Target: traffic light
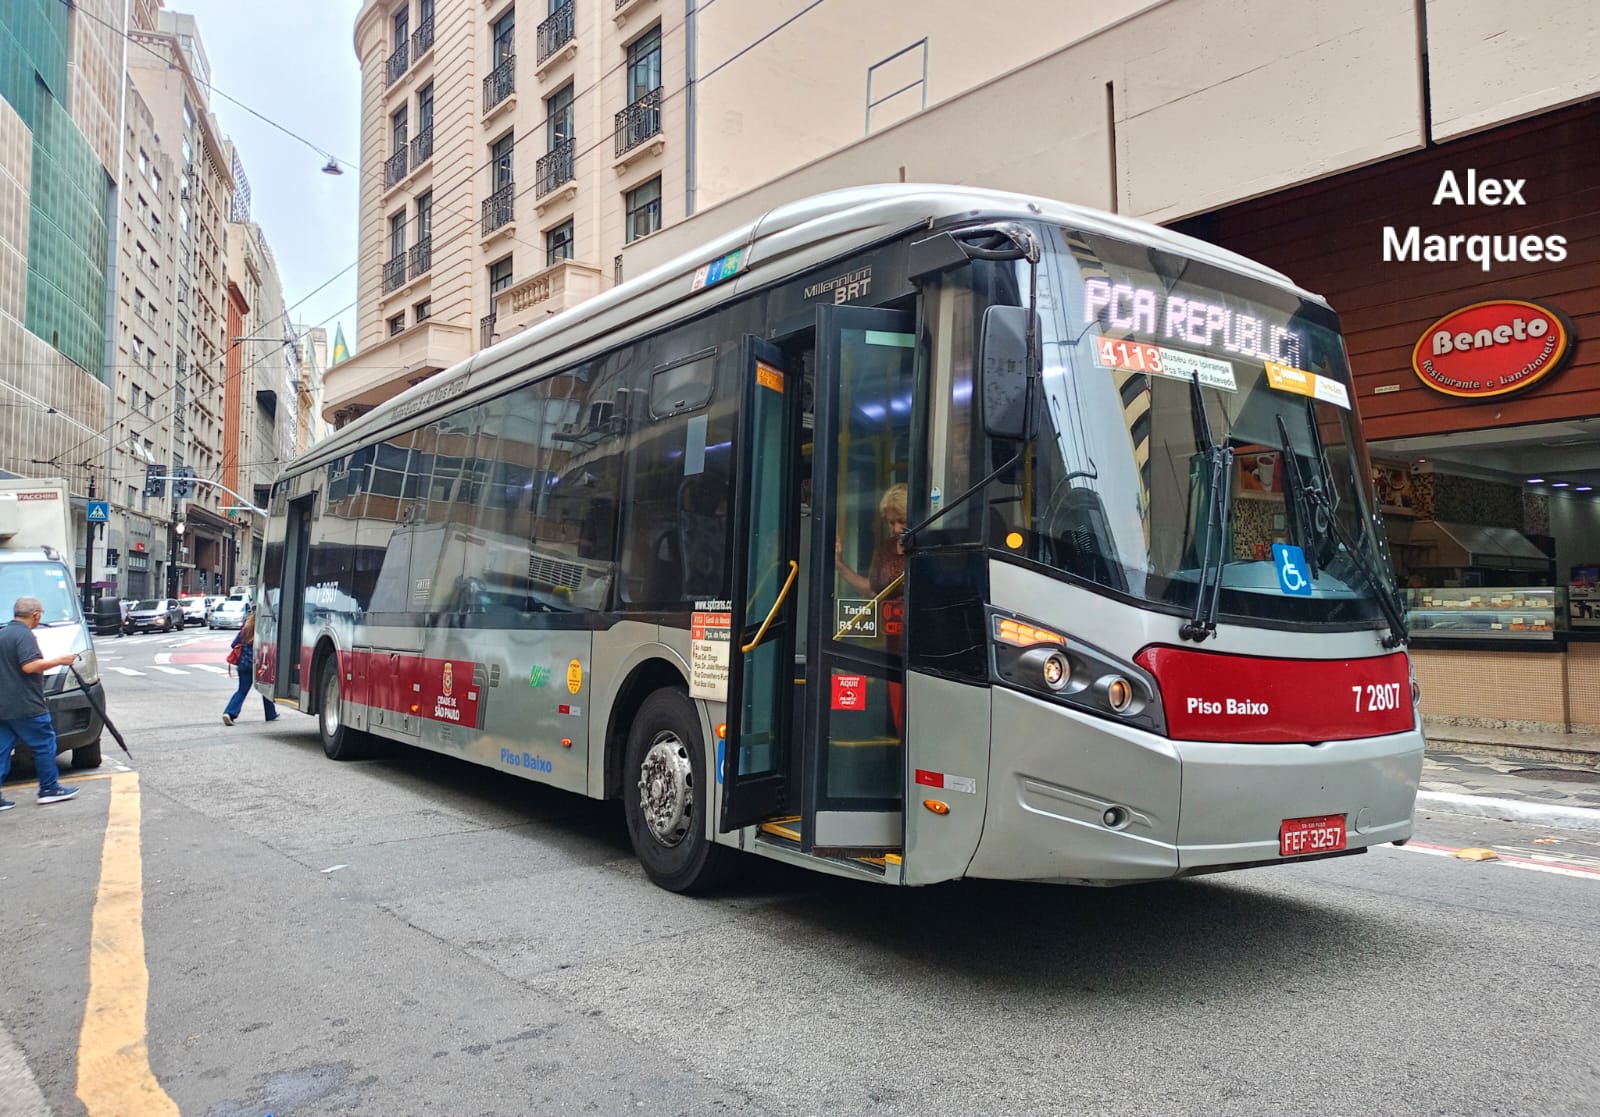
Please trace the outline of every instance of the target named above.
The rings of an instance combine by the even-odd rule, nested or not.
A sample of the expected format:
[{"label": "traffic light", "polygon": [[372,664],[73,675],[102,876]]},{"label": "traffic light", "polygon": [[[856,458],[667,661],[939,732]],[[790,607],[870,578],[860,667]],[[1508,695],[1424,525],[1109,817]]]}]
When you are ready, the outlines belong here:
[{"label": "traffic light", "polygon": [[146,479],[143,490],[143,496],[163,498],[165,490],[164,469],[160,464],[152,463],[146,466]]},{"label": "traffic light", "polygon": [[193,497],[196,487],[193,480],[195,473],[193,467],[183,466],[177,469],[173,485],[173,499],[189,499]]}]

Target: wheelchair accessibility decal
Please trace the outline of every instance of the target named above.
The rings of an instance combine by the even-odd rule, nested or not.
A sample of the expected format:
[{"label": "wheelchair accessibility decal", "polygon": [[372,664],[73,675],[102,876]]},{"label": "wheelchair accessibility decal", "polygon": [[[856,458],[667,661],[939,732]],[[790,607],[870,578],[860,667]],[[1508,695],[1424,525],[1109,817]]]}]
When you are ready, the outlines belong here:
[{"label": "wheelchair accessibility decal", "polygon": [[1302,547],[1275,543],[1272,547],[1273,558],[1281,590],[1285,595],[1311,596],[1313,592],[1309,569]]}]

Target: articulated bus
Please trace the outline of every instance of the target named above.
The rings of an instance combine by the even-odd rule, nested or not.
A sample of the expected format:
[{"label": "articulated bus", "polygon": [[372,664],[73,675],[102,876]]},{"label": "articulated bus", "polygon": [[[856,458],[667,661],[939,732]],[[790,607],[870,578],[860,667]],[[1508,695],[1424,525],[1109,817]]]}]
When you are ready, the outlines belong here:
[{"label": "articulated bus", "polygon": [[851,877],[909,886],[970,877],[1109,885],[1344,855],[1409,838],[1423,749],[1410,667],[1337,318],[1325,302],[1267,267],[1157,227],[1040,198],[940,185],[849,188],[781,207],[703,248],[499,343],[374,409],[289,466],[274,485],[260,582],[257,688],[316,717],[326,755],[339,760],[404,743],[596,798],[621,798],[636,855],[659,886],[688,892],[714,883],[744,852]]}]

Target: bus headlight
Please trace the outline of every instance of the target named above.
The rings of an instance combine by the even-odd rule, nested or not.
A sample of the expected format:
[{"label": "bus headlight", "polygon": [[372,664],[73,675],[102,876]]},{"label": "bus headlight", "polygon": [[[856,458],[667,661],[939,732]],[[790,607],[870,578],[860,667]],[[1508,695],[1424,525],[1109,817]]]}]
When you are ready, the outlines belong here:
[{"label": "bus headlight", "polygon": [[1052,652],[1045,656],[1041,669],[1041,673],[1045,683],[1051,690],[1058,691],[1066,685],[1070,678],[1070,668],[1064,656],[1058,652]]},{"label": "bus headlight", "polygon": [[1126,713],[1131,707],[1134,700],[1134,694],[1132,686],[1126,678],[1118,676],[1105,681],[1105,692],[1108,705],[1117,713]]},{"label": "bus headlight", "polygon": [[1074,682],[1072,667],[1068,657],[1057,647],[1041,646],[1027,649],[1021,652],[1016,661],[1016,671],[1027,681],[1037,680],[1037,684],[1053,693],[1062,691]]},{"label": "bus headlight", "polygon": [[991,676],[993,681],[1101,717],[1114,718],[1164,735],[1166,727],[1158,689],[1152,676],[1138,666],[1063,632],[1038,626],[1029,619],[991,610]]}]

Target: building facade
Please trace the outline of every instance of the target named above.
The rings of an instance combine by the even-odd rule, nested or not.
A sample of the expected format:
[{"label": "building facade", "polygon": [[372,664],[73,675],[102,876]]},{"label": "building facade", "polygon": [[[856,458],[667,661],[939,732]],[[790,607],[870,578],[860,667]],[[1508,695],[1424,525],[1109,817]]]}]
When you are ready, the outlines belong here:
[{"label": "building facade", "polygon": [[296,413],[297,336],[286,312],[277,265],[262,228],[249,220],[248,209],[236,203],[229,229],[229,348],[225,361],[226,423],[221,477],[225,517],[229,522],[226,560],[223,570],[227,586],[252,584],[264,547],[264,521],[252,508],[265,508],[275,474],[294,453]]},{"label": "building facade", "polygon": [[178,288],[178,164],[174,154],[164,148],[148,105],[130,79],[126,84],[116,269],[115,390],[111,416],[110,463],[112,514],[108,524],[105,576],[116,596],[142,599],[164,593],[172,525],[171,504],[147,489],[150,470],[165,471],[163,461],[173,438],[172,403]]},{"label": "building facade", "polygon": [[622,246],[660,229],[669,203],[684,195],[689,111],[678,87],[690,61],[684,11],[660,0],[578,0],[535,7],[506,0],[368,0],[357,17],[355,41],[363,77],[358,356],[327,371],[323,414],[336,425],[531,322],[575,305],[613,284]]},{"label": "building facade", "polygon": [[[163,11],[154,30],[134,30],[127,64],[134,84],[150,108],[157,132],[176,153],[177,190],[176,305],[172,338],[173,383],[168,398],[171,418],[169,444],[156,452],[171,475],[188,468],[199,480],[216,480],[222,470],[227,416],[224,360],[228,351],[227,224],[235,187],[231,157],[209,103],[210,68],[194,16]],[[198,484],[188,496],[176,495],[170,483],[165,490],[169,501],[172,560],[167,565],[166,593],[213,592],[223,583],[231,524],[222,511],[231,498],[214,485]]]},{"label": "building facade", "polygon": [[110,405],[107,336],[112,316],[108,300],[108,274],[114,263],[110,247],[115,218],[117,128],[120,93],[120,39],[89,17],[121,19],[108,0],[91,0],[73,9],[54,0],[16,0],[0,23],[0,470],[14,476],[66,478],[80,514],[77,565],[81,580],[90,554],[103,570],[103,539],[89,539],[83,500],[104,494],[104,430]]},{"label": "building facade", "polygon": [[298,364],[294,381],[296,418],[294,454],[302,454],[325,435],[328,426],[322,416],[323,376],[329,360],[329,340],[326,328],[297,324],[293,326],[298,343],[296,349]]}]

